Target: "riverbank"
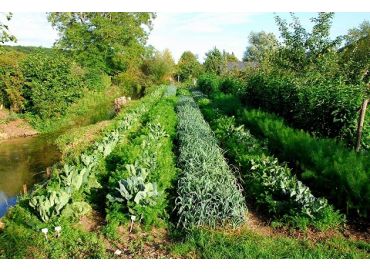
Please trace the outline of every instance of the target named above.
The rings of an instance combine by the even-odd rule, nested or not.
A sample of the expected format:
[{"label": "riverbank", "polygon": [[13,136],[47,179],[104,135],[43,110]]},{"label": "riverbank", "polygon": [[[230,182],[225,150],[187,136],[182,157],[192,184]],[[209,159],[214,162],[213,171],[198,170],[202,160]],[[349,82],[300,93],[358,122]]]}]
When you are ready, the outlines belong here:
[{"label": "riverbank", "polygon": [[0,141],[3,140],[11,139],[20,137],[24,137],[33,136],[38,134],[38,131],[31,126],[28,122],[23,119],[18,118],[14,113],[12,113],[5,109],[0,109]]}]

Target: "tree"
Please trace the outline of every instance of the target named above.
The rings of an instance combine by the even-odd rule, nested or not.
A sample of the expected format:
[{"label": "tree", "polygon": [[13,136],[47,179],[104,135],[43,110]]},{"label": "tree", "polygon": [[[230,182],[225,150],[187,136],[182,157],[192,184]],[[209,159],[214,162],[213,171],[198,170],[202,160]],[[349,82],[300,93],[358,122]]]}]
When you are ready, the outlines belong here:
[{"label": "tree", "polygon": [[[13,35],[9,34],[8,30],[8,26],[0,20],[0,44],[4,44],[4,43],[9,41],[16,42],[16,37]],[[5,14],[5,19],[6,21],[10,21],[12,17],[12,13],[3,13],[4,16]]]},{"label": "tree", "polygon": [[202,68],[202,66],[198,60],[197,56],[190,51],[185,51],[181,56],[178,62],[177,67],[177,74],[180,78],[181,81],[184,81],[192,79],[197,77],[201,74]]},{"label": "tree", "polygon": [[227,64],[227,62],[239,62],[239,59],[235,56],[234,52],[230,53],[229,53],[224,50],[223,53],[224,58]]},{"label": "tree", "polygon": [[175,71],[175,63],[171,53],[167,48],[161,52],[156,50],[152,47],[148,47],[146,57],[143,62],[141,69],[144,75],[149,78],[151,82],[156,83],[162,83],[167,82],[171,78]]},{"label": "tree", "polygon": [[224,53],[223,55],[220,50],[215,47],[214,48],[206,53],[206,58],[203,65],[205,69],[205,71],[209,73],[213,73],[219,75],[223,72],[225,65]]},{"label": "tree", "polygon": [[278,41],[273,33],[267,33],[264,31],[259,32],[251,32],[248,38],[249,44],[246,48],[245,53],[244,51],[243,61],[247,61],[261,63],[278,48]]},{"label": "tree", "polygon": [[357,28],[353,28],[349,30],[347,35],[344,36],[345,40],[345,46],[340,50],[342,59],[342,65],[345,69],[347,73],[348,80],[353,83],[360,82],[370,83],[370,21],[365,21]]},{"label": "tree", "polygon": [[[320,12],[317,17],[310,18],[314,25],[311,32],[308,32],[302,25],[298,17],[296,17],[292,12],[291,15],[293,21],[289,24],[283,19],[278,16],[274,17],[278,26],[283,40],[282,45],[277,52],[278,56],[274,61],[280,68],[284,68],[296,73],[305,73],[308,68],[314,69],[323,67],[323,63],[330,65],[334,63],[333,59],[336,57],[331,52],[336,51],[342,39],[339,37],[333,40],[330,37],[330,30],[334,13],[328,13]],[[330,60],[328,62],[322,59],[329,55]]]},{"label": "tree", "polygon": [[155,17],[155,13],[139,12],[110,13],[106,12],[68,12],[66,13],[58,12],[48,14],[48,21],[58,30],[60,37],[55,46],[69,52],[81,63],[86,66],[98,68],[111,74],[115,74],[119,72],[127,70],[130,65],[139,65],[141,57],[144,52],[144,47],[146,43],[149,32],[152,27],[152,21]]}]

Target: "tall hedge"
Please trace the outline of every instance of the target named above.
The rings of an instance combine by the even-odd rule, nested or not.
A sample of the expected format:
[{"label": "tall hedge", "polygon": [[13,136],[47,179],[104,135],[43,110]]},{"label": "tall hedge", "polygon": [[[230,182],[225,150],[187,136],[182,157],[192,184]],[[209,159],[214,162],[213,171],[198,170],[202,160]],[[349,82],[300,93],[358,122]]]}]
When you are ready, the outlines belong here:
[{"label": "tall hedge", "polygon": [[[358,116],[358,112],[362,101],[366,94],[364,85],[349,85],[337,80],[328,79],[324,80],[315,80],[308,77],[301,79],[286,75],[282,75],[271,73],[257,72],[249,76],[244,94],[244,102],[249,105],[260,108],[266,111],[272,112],[282,117],[290,124],[296,128],[303,129],[315,135],[339,139],[344,141],[350,146],[354,146],[356,139],[356,128]],[[365,123],[363,139],[363,147],[369,148],[370,134],[369,116]]]}]

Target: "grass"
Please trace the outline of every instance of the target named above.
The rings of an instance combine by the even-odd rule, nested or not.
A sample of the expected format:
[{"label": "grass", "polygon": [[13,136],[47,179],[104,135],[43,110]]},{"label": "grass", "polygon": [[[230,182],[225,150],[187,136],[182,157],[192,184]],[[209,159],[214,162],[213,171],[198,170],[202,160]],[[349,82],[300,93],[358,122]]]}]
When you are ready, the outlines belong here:
[{"label": "grass", "polygon": [[370,244],[362,241],[351,241],[339,236],[317,241],[316,242],[308,239],[300,239],[281,236],[270,236],[262,235],[248,229],[243,229],[237,232],[233,231],[217,230],[198,229],[188,233],[183,241],[172,246],[171,250],[174,255],[183,256],[195,255],[197,258],[214,259],[282,259],[286,258],[295,259],[303,259],[346,258],[370,258]]},{"label": "grass", "polygon": [[30,115],[25,116],[33,127],[42,133],[48,133],[65,130],[74,127],[83,126],[93,124],[104,120],[108,120],[114,118],[114,109],[113,105],[114,99],[124,94],[124,90],[116,86],[112,85],[103,91],[88,91],[85,96],[70,106],[65,115],[59,118],[43,120]]}]

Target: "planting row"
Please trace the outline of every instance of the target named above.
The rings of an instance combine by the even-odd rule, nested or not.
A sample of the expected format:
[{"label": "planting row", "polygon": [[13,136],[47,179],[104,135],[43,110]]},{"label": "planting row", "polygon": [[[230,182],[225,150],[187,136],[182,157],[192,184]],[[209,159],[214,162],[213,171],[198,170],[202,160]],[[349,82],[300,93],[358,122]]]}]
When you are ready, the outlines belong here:
[{"label": "planting row", "polygon": [[320,195],[326,196],[336,207],[340,208],[348,213],[355,213],[367,218],[370,214],[370,156],[356,153],[330,139],[321,139],[315,138],[307,133],[293,129],[287,126],[282,119],[270,114],[257,110],[245,109],[240,117],[240,121],[250,128],[252,132],[265,138],[268,139],[268,148],[272,152],[280,159],[288,162],[296,168],[299,173],[302,180],[311,187],[313,191]]},{"label": "planting row", "polygon": [[142,223],[145,225],[151,225],[168,219],[168,202],[167,191],[171,186],[176,174],[175,159],[172,151],[177,121],[175,110],[175,98],[173,89],[168,89],[163,99],[146,114],[143,126],[139,132],[135,133],[128,143],[123,142],[116,147],[107,161],[112,173],[109,179],[106,211],[107,215],[108,228],[113,236],[115,235],[117,226],[122,223],[129,221]]},{"label": "planting row", "polygon": [[334,211],[332,206],[328,205],[327,200],[314,197],[308,187],[307,187],[293,175],[287,166],[279,163],[277,159],[267,154],[265,146],[252,136],[248,130],[242,126],[237,126],[234,117],[229,117],[218,110],[211,100],[197,95],[197,100],[205,117],[209,122],[217,137],[226,150],[226,154],[231,160],[240,170],[242,174],[243,184],[247,198],[259,208],[274,219],[275,223],[283,223],[303,229],[310,225],[320,229],[325,229],[336,226],[343,222],[343,218],[339,213]]},{"label": "planting row", "polygon": [[243,222],[245,217],[246,209],[245,201],[240,188],[234,175],[224,158],[222,150],[218,146],[217,141],[209,126],[203,117],[198,107],[192,98],[181,96],[177,106],[178,124],[177,128],[179,147],[178,166],[181,171],[177,186],[177,197],[175,202],[178,219],[177,225],[186,228],[205,225],[213,227],[228,224],[237,225]]},{"label": "planting row", "polygon": [[254,135],[259,138],[267,140],[267,146],[270,152],[282,161],[288,162],[295,172],[304,183],[310,187],[317,196],[324,196],[333,204],[347,213],[354,213],[365,217],[369,215],[370,187],[370,157],[366,154],[360,154],[348,149],[334,140],[330,139],[322,139],[314,137],[305,132],[288,127],[282,119],[272,114],[266,113],[259,110],[254,110],[243,107],[238,97],[221,93],[217,93],[212,95],[213,104],[224,113],[230,116],[237,115],[237,123],[246,125]]},{"label": "planting row", "polygon": [[90,206],[84,200],[83,194],[89,194],[92,189],[101,187],[96,178],[98,167],[111,152],[120,139],[140,118],[148,109],[152,105],[161,97],[164,90],[162,88],[155,91],[150,95],[141,100],[139,104],[135,104],[125,112],[124,116],[119,118],[119,121],[113,130],[107,133],[105,137],[99,142],[95,143],[90,149],[85,152],[73,163],[64,165],[63,169],[55,169],[51,178],[47,183],[46,188],[42,187],[35,190],[30,199],[29,204],[45,223],[53,217],[60,215],[63,212],[66,216],[87,212]]}]

